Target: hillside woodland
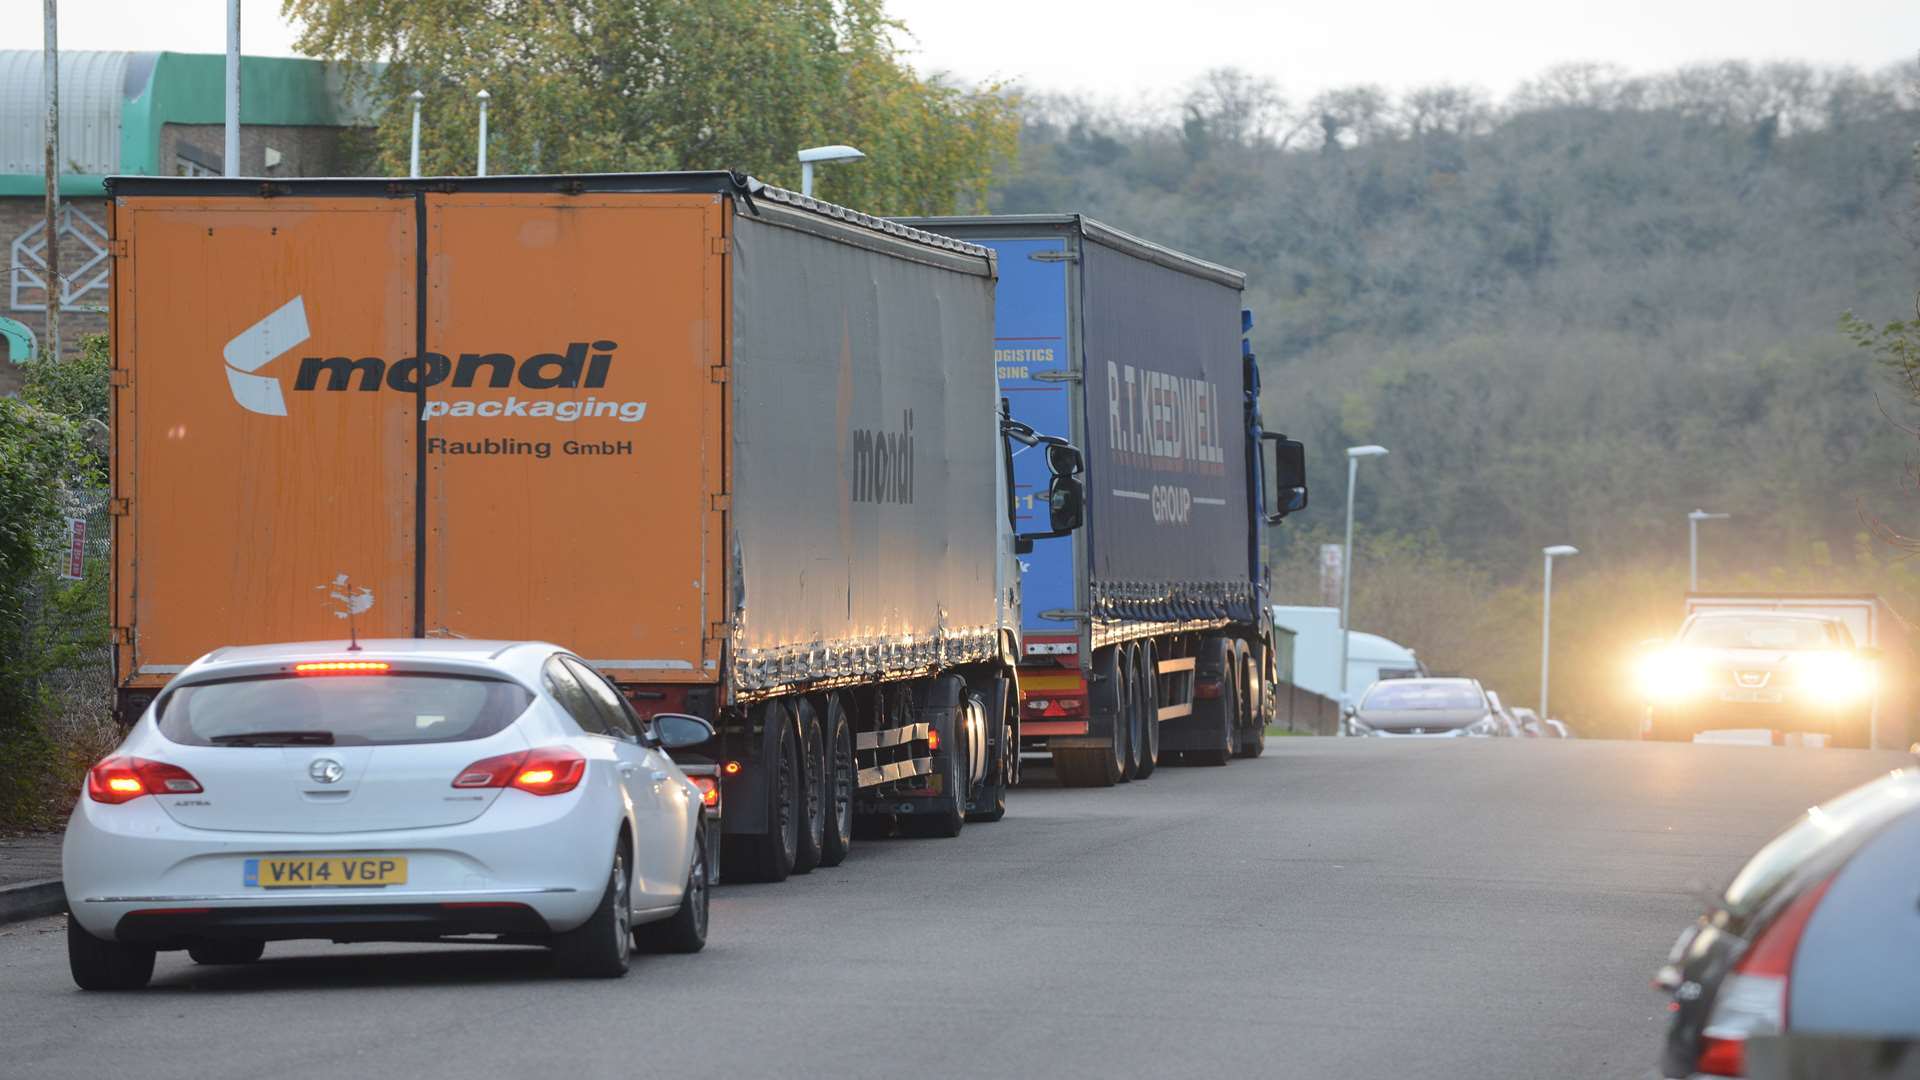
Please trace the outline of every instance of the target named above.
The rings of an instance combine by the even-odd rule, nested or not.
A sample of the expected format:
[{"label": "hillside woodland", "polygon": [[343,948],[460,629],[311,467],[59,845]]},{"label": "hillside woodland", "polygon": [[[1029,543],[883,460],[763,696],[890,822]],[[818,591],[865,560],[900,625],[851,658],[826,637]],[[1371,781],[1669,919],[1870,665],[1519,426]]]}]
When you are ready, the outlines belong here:
[{"label": "hillside woodland", "polygon": [[1409,643],[1437,670],[1480,674],[1519,704],[1538,697],[1541,547],[1570,542],[1584,554],[1556,568],[1554,709],[1594,736],[1629,733],[1633,708],[1621,689],[1636,644],[1675,629],[1686,584],[1687,511],[1699,506],[1735,517],[1702,527],[1702,587],[1875,591],[1920,618],[1920,581],[1896,535],[1920,529],[1915,412],[1905,379],[1839,327],[1846,311],[1871,324],[1912,317],[1920,275],[1915,148],[1920,132],[1920,64],[1873,72],[1731,62],[1636,78],[1597,64],[1552,69],[1499,103],[1470,88],[1442,86],[1396,95],[1363,86],[1291,103],[1270,83],[1237,71],[1213,72],[1171,110],[1123,111],[1061,96],[1028,101],[1017,163],[997,180],[991,203],[1000,212],[1073,209],[1248,272],[1268,423],[1308,442],[1314,507],[1275,532],[1275,574],[1282,600],[1318,603],[1317,545],[1337,538],[1345,499],[1344,447],[1378,441],[1393,453],[1363,464],[1358,495],[1354,625]]}]

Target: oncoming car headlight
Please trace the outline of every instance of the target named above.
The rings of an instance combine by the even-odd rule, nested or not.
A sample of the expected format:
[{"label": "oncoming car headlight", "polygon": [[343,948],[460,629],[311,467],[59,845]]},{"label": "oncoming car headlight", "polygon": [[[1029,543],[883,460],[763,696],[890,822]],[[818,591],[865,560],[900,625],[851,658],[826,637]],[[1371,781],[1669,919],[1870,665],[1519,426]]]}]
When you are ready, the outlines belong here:
[{"label": "oncoming car headlight", "polygon": [[1871,666],[1860,658],[1844,652],[1809,652],[1794,655],[1793,662],[1794,689],[1805,700],[1815,705],[1842,706],[1857,703],[1871,694],[1874,686],[1874,674]]},{"label": "oncoming car headlight", "polygon": [[1700,693],[1706,686],[1707,674],[1700,658],[1688,652],[1674,649],[1665,649],[1648,655],[1640,661],[1637,674],[1640,691],[1647,701],[1658,703],[1679,701]]}]

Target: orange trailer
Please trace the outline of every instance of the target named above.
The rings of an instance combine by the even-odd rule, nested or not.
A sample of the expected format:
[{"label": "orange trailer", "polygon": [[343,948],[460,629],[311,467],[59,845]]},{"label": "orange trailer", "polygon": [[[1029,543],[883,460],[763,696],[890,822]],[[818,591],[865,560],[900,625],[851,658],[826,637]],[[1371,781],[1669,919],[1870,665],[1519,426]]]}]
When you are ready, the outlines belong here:
[{"label": "orange trailer", "polygon": [[844,857],[856,813],[897,815],[914,831],[955,831],[966,815],[997,817],[1017,762],[1017,577],[992,357],[994,259],[986,251],[722,173],[413,180],[113,179],[114,632],[121,716],[132,723],[183,665],[223,644],[347,638],[334,593],[361,597],[357,634],[553,640],[575,650],[624,688],[642,715],[692,711],[718,725],[730,869],[769,878]]}]

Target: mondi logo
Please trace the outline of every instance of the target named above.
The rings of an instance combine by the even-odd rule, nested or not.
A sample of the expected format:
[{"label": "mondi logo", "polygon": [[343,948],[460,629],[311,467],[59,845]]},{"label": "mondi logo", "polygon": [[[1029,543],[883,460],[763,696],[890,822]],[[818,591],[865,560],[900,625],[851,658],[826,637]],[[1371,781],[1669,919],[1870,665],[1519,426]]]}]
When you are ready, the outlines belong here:
[{"label": "mondi logo", "polygon": [[[522,360],[503,352],[467,352],[456,359],[434,352],[390,362],[381,357],[303,356],[291,387],[297,392],[378,391],[383,387],[410,394],[445,384],[454,389],[523,387],[534,390],[597,388],[604,387],[617,343],[605,340],[569,343],[563,352],[534,354]],[[248,411],[273,416],[288,415],[281,380],[255,372],[309,340],[310,332],[302,296],[295,298],[231,340],[224,349],[229,385],[236,402]],[[604,416],[634,423],[644,416],[646,404],[638,401],[603,401],[591,396],[581,400],[522,400],[510,395],[503,400],[437,399],[423,403],[422,420],[444,417],[535,417],[565,421]]]},{"label": "mondi logo", "polygon": [[247,410],[264,415],[285,416],[287,411],[279,380],[252,373],[306,341],[310,334],[302,297],[296,297],[228,342],[223,351],[230,390],[236,402]]}]

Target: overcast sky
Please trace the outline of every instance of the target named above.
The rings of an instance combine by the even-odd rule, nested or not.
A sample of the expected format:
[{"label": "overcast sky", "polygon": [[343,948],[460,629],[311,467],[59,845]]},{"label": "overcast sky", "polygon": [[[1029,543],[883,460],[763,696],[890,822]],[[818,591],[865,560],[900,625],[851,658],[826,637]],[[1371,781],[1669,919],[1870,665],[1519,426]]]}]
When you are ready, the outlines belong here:
[{"label": "overcast sky", "polygon": [[[1308,0],[1282,4],[1227,0],[1176,0],[1151,6],[1098,0],[891,0],[888,8],[914,32],[914,61],[923,71],[944,70],[970,81],[1004,79],[1032,89],[1079,91],[1122,102],[1171,91],[1212,66],[1236,66],[1269,76],[1296,98],[1339,85],[1374,82],[1395,89],[1442,81],[1472,84],[1500,96],[1554,62],[1604,60],[1641,72],[1718,58],[1787,59],[1877,67],[1920,53],[1920,0]],[[220,52],[224,49],[224,0],[59,0],[62,48]],[[279,0],[243,0],[244,42],[248,54],[291,55],[294,33],[279,17]],[[33,0],[0,0],[0,42],[6,47],[39,47],[42,5]]]}]

